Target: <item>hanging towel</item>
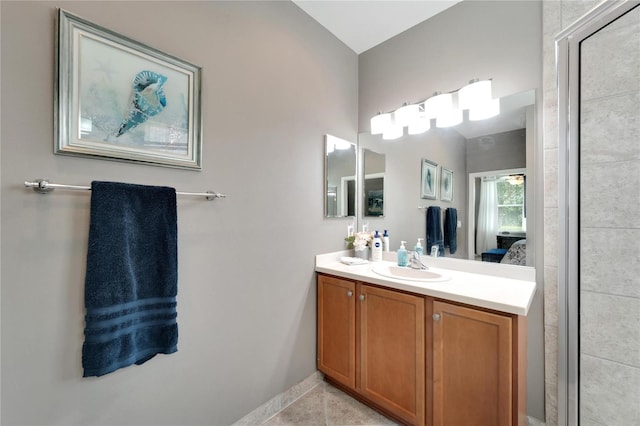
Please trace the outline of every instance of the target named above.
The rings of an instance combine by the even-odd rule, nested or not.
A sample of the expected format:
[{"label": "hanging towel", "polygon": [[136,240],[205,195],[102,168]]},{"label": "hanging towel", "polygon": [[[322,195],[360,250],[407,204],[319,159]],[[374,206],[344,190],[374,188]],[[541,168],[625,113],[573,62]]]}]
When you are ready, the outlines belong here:
[{"label": "hanging towel", "polygon": [[135,185],[122,183],[93,181],[92,186],[89,236],[85,290],[85,339],[82,351],[83,377],[100,376],[133,364],[142,364],[159,353],[168,354],[176,352],[178,335],[176,306],[177,286],[177,228],[176,197],[175,188]]},{"label": "hanging towel", "polygon": [[444,225],[444,248],[449,247],[450,254],[454,254],[457,250],[457,209],[453,208],[447,208],[445,212]]},{"label": "hanging towel", "polygon": [[444,256],[444,246],[441,222],[441,208],[436,206],[427,207],[426,222],[426,227],[427,253],[430,253],[432,245],[438,245],[439,249],[439,256]]}]

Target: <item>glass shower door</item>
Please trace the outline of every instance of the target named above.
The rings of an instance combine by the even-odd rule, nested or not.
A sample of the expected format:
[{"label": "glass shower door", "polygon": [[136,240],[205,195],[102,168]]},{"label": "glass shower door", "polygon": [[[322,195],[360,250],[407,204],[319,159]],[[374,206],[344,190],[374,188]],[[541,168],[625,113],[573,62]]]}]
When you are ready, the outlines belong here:
[{"label": "glass shower door", "polygon": [[582,40],[579,45],[579,184],[578,299],[579,303],[578,338],[578,419],[580,425],[640,425],[640,7],[635,7]]},{"label": "glass shower door", "polygon": [[556,37],[558,82],[558,258],[558,425],[640,425],[640,229],[640,1],[603,1]]}]

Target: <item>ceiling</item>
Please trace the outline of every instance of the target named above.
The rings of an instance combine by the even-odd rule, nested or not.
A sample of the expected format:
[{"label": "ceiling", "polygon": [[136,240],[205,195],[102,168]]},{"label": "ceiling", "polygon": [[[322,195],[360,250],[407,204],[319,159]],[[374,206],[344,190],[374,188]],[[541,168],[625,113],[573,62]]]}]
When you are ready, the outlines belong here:
[{"label": "ceiling", "polygon": [[[357,54],[364,52],[458,3],[463,0],[295,0],[291,0],[299,7],[333,34]],[[535,102],[533,92],[526,92],[519,95],[501,99],[501,116],[479,122],[465,122],[456,126],[456,130],[466,138],[474,138],[490,134],[499,133],[524,127],[527,106]]]},{"label": "ceiling", "polygon": [[338,38],[355,52],[359,54],[383,42],[454,5],[462,0],[449,1],[445,0],[293,0],[294,3]]}]

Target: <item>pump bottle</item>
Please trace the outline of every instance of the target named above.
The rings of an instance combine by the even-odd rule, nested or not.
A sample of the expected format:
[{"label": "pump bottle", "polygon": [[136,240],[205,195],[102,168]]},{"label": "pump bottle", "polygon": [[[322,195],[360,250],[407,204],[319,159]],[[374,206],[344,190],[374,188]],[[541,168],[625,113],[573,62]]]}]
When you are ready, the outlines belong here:
[{"label": "pump bottle", "polygon": [[377,230],[376,229],[375,234],[373,239],[372,248],[372,261],[377,262],[382,261],[382,240]]},{"label": "pump bottle", "polygon": [[397,262],[398,266],[407,266],[408,264],[408,253],[406,249],[404,244],[406,243],[405,241],[401,241],[401,245],[399,249],[397,251]]}]

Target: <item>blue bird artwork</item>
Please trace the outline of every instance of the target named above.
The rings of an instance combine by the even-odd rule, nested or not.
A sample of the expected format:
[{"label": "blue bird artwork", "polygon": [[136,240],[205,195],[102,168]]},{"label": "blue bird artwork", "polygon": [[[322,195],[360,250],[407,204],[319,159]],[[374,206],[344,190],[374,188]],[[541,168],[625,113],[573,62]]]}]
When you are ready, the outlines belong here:
[{"label": "blue bird artwork", "polygon": [[167,101],[163,90],[163,86],[167,80],[167,77],[152,71],[145,70],[138,73],[133,80],[133,88],[128,113],[116,133],[116,137],[120,136],[158,114],[166,107]]}]

